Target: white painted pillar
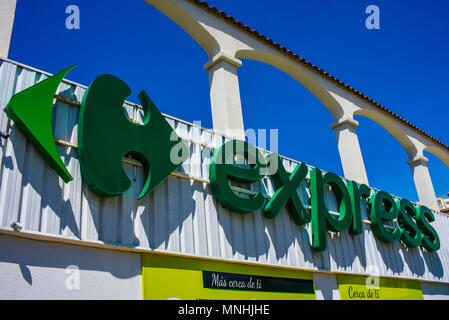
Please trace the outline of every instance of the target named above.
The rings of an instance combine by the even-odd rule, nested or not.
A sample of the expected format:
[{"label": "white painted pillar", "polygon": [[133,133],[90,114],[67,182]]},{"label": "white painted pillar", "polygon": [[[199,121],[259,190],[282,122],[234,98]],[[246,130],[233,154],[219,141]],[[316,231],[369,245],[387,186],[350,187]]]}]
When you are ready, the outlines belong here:
[{"label": "white painted pillar", "polygon": [[427,165],[428,159],[422,155],[420,155],[409,161],[406,162],[411,168],[415,185],[418,195],[420,204],[427,206],[430,209],[438,211],[440,210],[437,203],[437,200],[433,185]]},{"label": "white painted pillar", "polygon": [[344,116],[336,122],[331,125],[331,127],[335,132],[337,140],[340,157],[341,160],[345,178],[351,180],[369,185],[365,167],[361,151],[357,134],[355,128],[360,124],[355,120],[352,117]]},{"label": "white painted pillar", "polygon": [[210,91],[213,125],[214,129],[221,133],[239,140],[245,140],[242,110],[237,70],[242,65],[241,61],[227,54],[220,53],[203,67],[209,72]]},{"label": "white painted pillar", "polygon": [[13,26],[15,14],[16,4],[17,0],[0,0],[0,57],[8,58],[8,56]]},{"label": "white painted pillar", "polygon": [[340,300],[339,288],[337,278],[335,274],[313,273],[313,280],[315,288],[316,300]]}]

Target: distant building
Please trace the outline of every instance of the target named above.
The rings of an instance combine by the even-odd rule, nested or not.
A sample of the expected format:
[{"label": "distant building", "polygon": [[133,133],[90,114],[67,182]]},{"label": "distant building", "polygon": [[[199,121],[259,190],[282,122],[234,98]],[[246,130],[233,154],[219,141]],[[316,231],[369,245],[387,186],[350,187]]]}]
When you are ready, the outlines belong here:
[{"label": "distant building", "polygon": [[438,198],[437,197],[437,201],[438,205],[443,213],[448,213],[449,215],[449,191],[447,194],[448,198],[445,198],[442,196]]}]

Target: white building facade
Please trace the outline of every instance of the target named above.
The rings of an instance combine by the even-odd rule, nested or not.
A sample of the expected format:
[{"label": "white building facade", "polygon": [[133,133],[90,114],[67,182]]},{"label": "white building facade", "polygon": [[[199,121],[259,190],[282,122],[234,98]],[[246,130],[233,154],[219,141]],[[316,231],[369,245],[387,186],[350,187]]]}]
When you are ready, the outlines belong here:
[{"label": "white building facade", "polygon": [[[51,77],[48,73],[7,59],[10,36],[0,36],[0,58],[0,131],[5,134],[0,140],[0,298],[5,299],[363,299],[449,299],[449,216],[440,212],[423,152],[428,150],[449,165],[449,147],[359,92],[258,33],[202,2],[191,0],[146,0],[171,18],[195,39],[208,53],[210,60],[204,67],[209,73],[214,131],[165,115],[166,120],[188,150],[188,158],[147,196],[137,200],[145,181],[144,163],[132,158],[124,158],[124,170],[132,184],[126,192],[113,197],[100,196],[86,181],[79,157],[80,144],[78,131],[87,87],[67,80],[60,82],[53,103],[52,116],[54,141],[62,161],[74,180],[65,183],[29,137],[4,111],[12,97]],[[435,252],[420,246],[411,249],[401,241],[387,243],[379,238],[367,200],[360,201],[361,230],[357,236],[346,230],[325,232],[326,251],[313,250],[314,221],[298,225],[287,206],[274,218],[269,220],[262,208],[243,214],[230,210],[217,195],[210,172],[214,155],[227,141],[245,139],[237,72],[244,59],[258,60],[272,65],[289,74],[316,95],[335,118],[331,128],[335,131],[345,176],[340,179],[347,189],[352,181],[369,186],[357,136],[355,115],[365,116],[379,123],[395,137],[407,151],[421,205],[429,208],[434,220],[429,222],[439,236],[439,248]],[[244,200],[260,194],[269,202],[280,188],[271,177],[267,176],[251,184],[233,184],[232,192]],[[307,166],[307,175],[294,191],[308,213],[315,209],[312,185],[314,168]],[[341,215],[341,200],[333,187],[325,187],[324,204],[330,215]],[[126,101],[123,106],[128,119],[142,126],[145,121],[145,108]],[[281,156],[281,163],[289,175],[302,163]],[[399,230],[402,224],[393,219],[385,230]],[[6,1],[10,12],[14,16],[15,1]],[[244,283],[245,289],[233,287],[229,283]],[[372,197],[380,191],[372,188],[368,197]],[[12,20],[0,20],[12,28]],[[218,279],[226,280],[226,285],[221,285]]]}]

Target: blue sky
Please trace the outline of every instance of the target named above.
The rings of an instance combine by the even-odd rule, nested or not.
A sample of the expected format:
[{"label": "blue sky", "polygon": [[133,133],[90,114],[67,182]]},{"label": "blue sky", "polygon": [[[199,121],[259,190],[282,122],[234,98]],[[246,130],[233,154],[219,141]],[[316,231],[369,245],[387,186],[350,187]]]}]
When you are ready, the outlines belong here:
[{"label": "blue sky", "polygon": [[[209,0],[209,4],[214,5],[273,39],[374,99],[443,142],[449,144],[447,125],[449,112],[449,40],[449,2],[442,0],[401,0],[343,1],[331,0],[309,1],[287,0]],[[203,127],[212,127],[209,93],[208,73],[202,68],[208,56],[185,32],[165,16],[142,0],[115,1],[97,0],[18,0],[10,54],[11,59],[54,73],[75,63],[79,66],[69,74],[69,79],[87,85],[98,75],[108,73],[123,79],[133,90],[131,101],[138,102],[137,93],[144,88],[162,112],[192,122],[201,120]],[[343,176],[334,133],[329,127],[333,120],[326,108],[309,92],[290,77],[275,69],[257,62],[244,60],[239,75],[245,127],[259,129],[279,129],[279,153]],[[410,168],[406,163],[409,158],[398,142],[377,124],[368,119],[359,117],[360,125],[357,129],[370,185],[413,201],[418,200]],[[449,169],[436,157],[427,153],[429,168],[437,196],[449,193]],[[64,26],[67,16],[65,12],[67,5],[77,5],[80,9],[80,30],[69,30]],[[380,30],[367,30],[365,8],[372,3],[380,8]]]}]

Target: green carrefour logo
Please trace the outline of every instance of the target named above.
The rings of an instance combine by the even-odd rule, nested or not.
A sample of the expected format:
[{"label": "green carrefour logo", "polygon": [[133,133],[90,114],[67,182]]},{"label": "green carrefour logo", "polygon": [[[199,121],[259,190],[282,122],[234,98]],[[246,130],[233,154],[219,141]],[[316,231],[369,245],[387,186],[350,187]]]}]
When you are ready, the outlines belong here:
[{"label": "green carrefour logo", "polygon": [[[144,119],[143,124],[134,123],[126,118],[123,109],[124,100],[131,94],[130,88],[121,80],[111,75],[101,75],[95,79],[86,92],[81,105],[78,130],[78,153],[82,174],[89,187],[95,192],[103,196],[115,196],[125,192],[132,185],[123,168],[123,160],[126,155],[131,155],[143,164],[145,179],[144,185],[138,198],[143,198],[151,192],[184,162],[187,157],[186,147],[148,96],[144,90],[138,96],[144,110]],[[73,179],[60,158],[55,142],[52,126],[52,107],[54,97],[61,80],[76,66],[72,66],[13,96],[6,107],[6,112],[20,130],[24,133],[63,180],[67,183]],[[179,150],[174,157],[173,150]]]}]

